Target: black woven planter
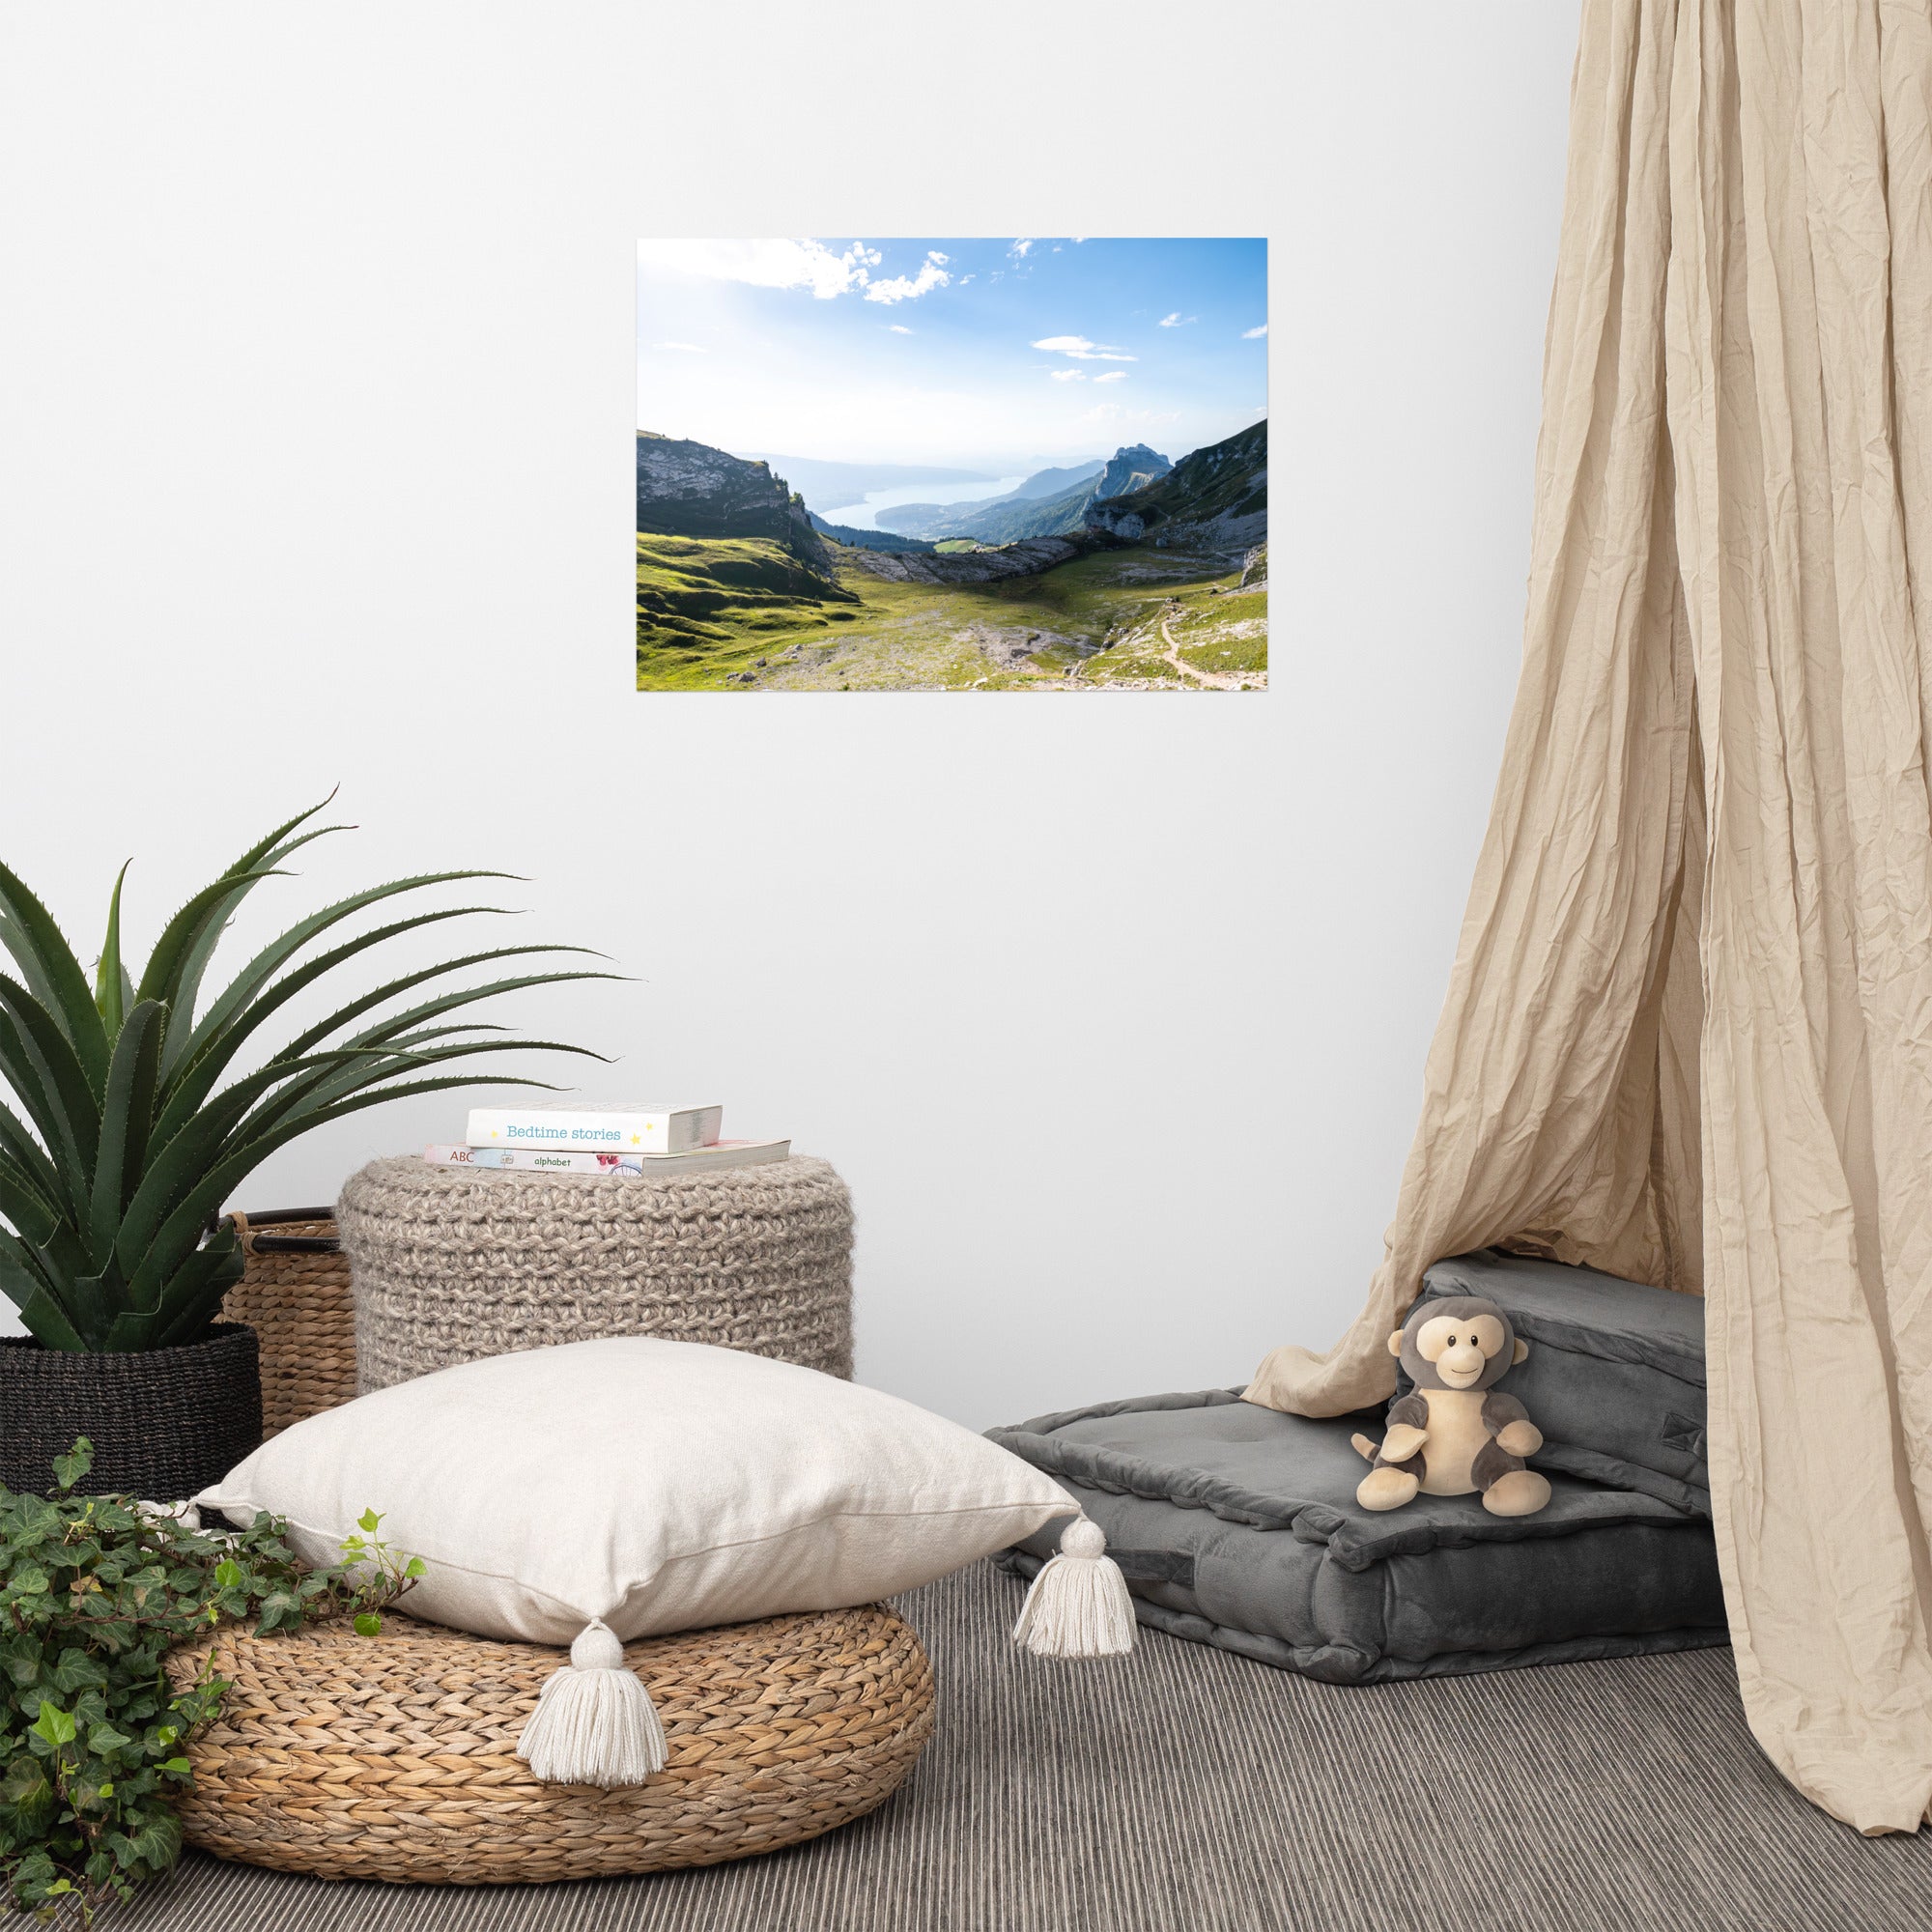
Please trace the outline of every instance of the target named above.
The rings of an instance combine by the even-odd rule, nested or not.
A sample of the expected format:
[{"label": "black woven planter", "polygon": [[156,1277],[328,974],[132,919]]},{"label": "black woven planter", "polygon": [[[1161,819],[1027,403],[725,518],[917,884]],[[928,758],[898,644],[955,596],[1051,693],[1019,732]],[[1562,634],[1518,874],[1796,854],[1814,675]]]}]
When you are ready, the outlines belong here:
[{"label": "black woven planter", "polygon": [[175,1502],[213,1483],[261,1443],[263,1423],[258,1344],[252,1327],[217,1322],[196,1344],[139,1352],[83,1353],[48,1350],[30,1338],[0,1338],[0,1484],[17,1492],[45,1494],[54,1483],[50,1462],[84,1435],[95,1447],[92,1471],[77,1487],[84,1493],[128,1493],[150,1500]]}]

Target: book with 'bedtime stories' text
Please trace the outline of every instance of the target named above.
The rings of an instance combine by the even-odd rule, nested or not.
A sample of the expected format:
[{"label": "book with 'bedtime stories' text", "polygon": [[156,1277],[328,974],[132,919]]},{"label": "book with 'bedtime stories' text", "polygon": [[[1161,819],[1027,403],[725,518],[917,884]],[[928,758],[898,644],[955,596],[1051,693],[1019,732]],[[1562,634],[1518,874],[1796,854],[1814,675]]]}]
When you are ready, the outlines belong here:
[{"label": "book with 'bedtime stories' text", "polygon": [[516,1171],[616,1176],[668,1175],[755,1165],[783,1160],[789,1155],[790,1140],[723,1141],[674,1153],[607,1152],[524,1148],[432,1145],[425,1150],[424,1159],[432,1164]]},{"label": "book with 'bedtime stories' text", "polygon": [[722,1135],[721,1104],[667,1106],[637,1105],[572,1109],[506,1107],[471,1109],[466,1139],[471,1147],[649,1153],[681,1153],[715,1144]]}]

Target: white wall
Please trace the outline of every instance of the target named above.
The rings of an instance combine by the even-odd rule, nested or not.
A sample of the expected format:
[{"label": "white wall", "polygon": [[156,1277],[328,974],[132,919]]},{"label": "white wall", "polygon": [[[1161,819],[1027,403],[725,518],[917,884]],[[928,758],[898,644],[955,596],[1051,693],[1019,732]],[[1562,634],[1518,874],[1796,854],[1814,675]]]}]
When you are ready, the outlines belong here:
[{"label": "white wall", "polygon": [[[9,0],[0,15],[0,845],[93,956],[111,871],[128,853],[136,941],[257,832],[328,789],[362,829],[276,889],[271,914],[391,873],[475,863],[530,874],[531,929],[608,950],[639,981],[522,1002],[522,1023],[623,1056],[606,1091],[723,1096],[735,1130],[783,1133],[837,1161],[857,1196],[862,1376],[980,1426],[1092,1399],[1238,1381],[1275,1342],[1338,1334],[1378,1259],[1498,752],[1519,649],[1542,332],[1555,243],[1574,3],[1215,4],[1184,19],[1170,4],[646,8],[636,5],[37,8]],[[632,242],[641,234],[1034,232],[1271,237],[1274,690],[1262,699],[631,694]],[[275,1157],[237,1197],[254,1208],[327,1199],[355,1163],[450,1132],[463,1097],[362,1115]]]}]

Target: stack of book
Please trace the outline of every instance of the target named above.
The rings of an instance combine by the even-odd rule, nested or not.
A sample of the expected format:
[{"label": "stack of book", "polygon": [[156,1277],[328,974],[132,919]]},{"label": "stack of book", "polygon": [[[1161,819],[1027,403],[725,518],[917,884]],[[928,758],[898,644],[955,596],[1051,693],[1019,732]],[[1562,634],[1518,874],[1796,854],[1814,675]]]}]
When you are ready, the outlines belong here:
[{"label": "stack of book", "polygon": [[789,1140],[749,1141],[721,1139],[723,1108],[716,1106],[617,1106],[597,1109],[477,1108],[469,1113],[465,1145],[431,1145],[423,1157],[432,1164],[603,1175],[661,1174],[739,1167],[781,1160],[789,1155]]}]

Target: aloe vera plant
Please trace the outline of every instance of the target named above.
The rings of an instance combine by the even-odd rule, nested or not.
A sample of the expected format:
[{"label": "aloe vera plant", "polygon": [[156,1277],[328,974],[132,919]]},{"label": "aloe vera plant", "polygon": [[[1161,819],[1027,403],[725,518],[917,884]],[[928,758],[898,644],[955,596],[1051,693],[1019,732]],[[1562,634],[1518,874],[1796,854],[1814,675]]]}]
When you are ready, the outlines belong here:
[{"label": "aloe vera plant", "polygon": [[244,1264],[232,1225],[214,1218],[227,1196],[269,1153],[322,1123],[404,1094],[478,1085],[549,1086],[496,1070],[424,1071],[510,1047],[585,1054],[560,1041],[504,1039],[502,1027],[456,1014],[496,994],[559,981],[618,977],[580,966],[449,982],[449,978],[532,954],[586,953],[587,949],[530,944],[490,948],[391,979],[298,1032],[263,1058],[263,1030],[283,1008],[341,967],[401,935],[445,921],[506,912],[492,905],[419,910],[314,952],[315,943],[370,906],[457,882],[511,876],[474,869],[423,874],[370,888],[311,913],[258,952],[218,994],[203,991],[213,955],[238,906],[302,845],[348,827],[312,825],[325,801],[265,838],[173,916],[135,980],[120,951],[122,874],[115,884],[94,983],[44,907],[13,871],[0,865],[0,943],[20,975],[0,973],[0,1075],[14,1104],[0,1103],[0,1287],[45,1348],[73,1351],[128,1351],[188,1344],[204,1334]]}]

